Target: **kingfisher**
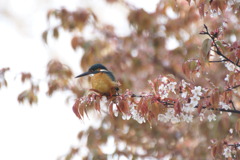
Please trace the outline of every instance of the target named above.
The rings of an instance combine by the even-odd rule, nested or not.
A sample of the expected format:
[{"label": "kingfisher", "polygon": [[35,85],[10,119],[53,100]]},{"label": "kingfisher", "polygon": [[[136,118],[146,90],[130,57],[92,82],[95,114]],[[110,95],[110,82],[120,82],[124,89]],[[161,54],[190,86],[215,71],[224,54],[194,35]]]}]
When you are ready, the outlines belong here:
[{"label": "kingfisher", "polygon": [[116,80],[114,76],[104,65],[100,64],[93,64],[88,70],[88,71],[81,74],[75,77],[76,78],[77,78],[89,75],[91,76],[90,78],[90,82],[92,86],[92,90],[102,95],[113,96],[111,95],[116,95],[119,89],[119,85]]}]

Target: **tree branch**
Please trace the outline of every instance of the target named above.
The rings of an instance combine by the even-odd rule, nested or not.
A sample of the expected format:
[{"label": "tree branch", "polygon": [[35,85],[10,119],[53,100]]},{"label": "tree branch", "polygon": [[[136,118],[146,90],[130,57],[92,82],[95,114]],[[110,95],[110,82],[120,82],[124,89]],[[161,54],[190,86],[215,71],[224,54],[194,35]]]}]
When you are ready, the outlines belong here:
[{"label": "tree branch", "polygon": [[208,27],[204,24],[204,27],[206,31],[200,32],[200,34],[206,34],[207,35],[212,39],[213,45],[216,49],[216,51],[213,51],[220,56],[222,56],[224,59],[224,61],[227,61],[235,65],[236,66],[240,67],[240,65],[237,64],[239,63],[234,63],[231,59],[227,58],[220,50],[217,44],[215,39],[218,38],[216,36],[209,33]]},{"label": "tree branch", "polygon": [[225,62],[228,60],[220,60],[216,61],[210,61],[208,62],[212,63]]},{"label": "tree branch", "polygon": [[230,87],[225,91],[230,91],[239,87],[240,87],[240,84],[232,87]]},{"label": "tree branch", "polygon": [[237,144],[229,144],[226,146],[231,146],[236,148],[240,147],[240,143],[235,143]]},{"label": "tree branch", "polygon": [[[231,110],[230,109],[228,110],[220,108],[209,108],[204,106],[201,108],[206,109],[213,110],[225,112],[234,113],[240,114],[240,110],[235,110],[237,109]],[[195,108],[198,108],[200,106],[195,106]]]},{"label": "tree branch", "polygon": [[235,109],[233,110],[236,110],[235,106],[232,100],[230,100],[230,104],[231,103],[233,108]]},{"label": "tree branch", "polygon": [[[234,109],[233,110],[229,109],[228,110],[220,108],[211,108],[204,106],[203,105],[202,109],[206,109],[218,111],[224,112],[235,113],[240,114],[240,110],[236,110],[236,109],[233,102],[231,100],[230,102],[232,105]],[[158,99],[157,101],[165,105],[170,106],[172,106],[167,108],[173,108],[174,102],[170,103],[169,101],[162,101]],[[137,97],[141,98],[144,97],[150,97],[155,95],[141,95],[131,94],[133,95],[129,95],[134,98]],[[111,95],[114,96],[130,96],[128,95]],[[240,86],[239,84],[238,86],[234,86],[234,88],[236,88]],[[197,108],[199,107],[198,105],[193,108]]]}]

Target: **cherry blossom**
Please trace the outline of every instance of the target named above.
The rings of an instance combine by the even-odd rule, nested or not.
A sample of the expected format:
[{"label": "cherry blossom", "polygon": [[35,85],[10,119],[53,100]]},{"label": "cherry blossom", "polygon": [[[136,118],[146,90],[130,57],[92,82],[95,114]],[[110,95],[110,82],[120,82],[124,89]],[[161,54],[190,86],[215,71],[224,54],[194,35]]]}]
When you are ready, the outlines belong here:
[{"label": "cherry blossom", "polygon": [[230,147],[225,147],[227,148],[224,148],[223,152],[223,156],[226,158],[231,158],[232,157],[231,152],[232,152]]},{"label": "cherry blossom", "polygon": [[201,89],[202,91],[202,87],[200,86],[195,86],[193,90],[191,90],[192,94],[196,96],[201,96],[202,94]]},{"label": "cherry blossom", "polygon": [[193,120],[193,115],[189,114],[190,115],[186,114],[181,114],[181,117],[184,119],[182,120],[188,123],[192,122]]},{"label": "cherry blossom", "polygon": [[207,117],[209,121],[209,122],[214,121],[216,121],[216,116],[213,112],[212,114],[208,115],[208,117]]},{"label": "cherry blossom", "polygon": [[183,111],[187,113],[190,113],[194,111],[195,110],[194,106],[195,107],[194,103],[188,103],[183,106]]}]

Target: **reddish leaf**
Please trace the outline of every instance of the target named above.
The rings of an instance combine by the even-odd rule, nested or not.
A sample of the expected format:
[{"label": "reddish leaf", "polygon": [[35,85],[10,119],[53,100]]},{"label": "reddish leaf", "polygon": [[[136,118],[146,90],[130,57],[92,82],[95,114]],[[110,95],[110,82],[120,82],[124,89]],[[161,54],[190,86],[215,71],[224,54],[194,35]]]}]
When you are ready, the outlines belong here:
[{"label": "reddish leaf", "polygon": [[218,108],[219,100],[219,91],[216,91],[212,94],[211,99],[211,103],[213,108],[216,109]]},{"label": "reddish leaf", "polygon": [[87,109],[88,108],[84,107],[84,112],[89,119],[87,112]]},{"label": "reddish leaf", "polygon": [[76,50],[76,49],[78,46],[78,37],[74,36],[76,37],[73,37],[71,41],[71,45],[74,50]]},{"label": "reddish leaf", "polygon": [[84,109],[86,105],[86,102],[83,102],[82,104],[81,102],[78,108],[78,112],[81,117],[81,120],[84,116]]},{"label": "reddish leaf", "polygon": [[121,106],[120,108],[118,104],[116,104],[116,106],[118,110],[118,111],[122,113],[122,111]]},{"label": "reddish leaf", "polygon": [[239,45],[239,50],[238,48],[235,52],[235,56],[239,59],[240,59],[240,47]]},{"label": "reddish leaf", "polygon": [[31,106],[33,103],[37,103],[38,99],[37,96],[36,96],[33,88],[32,87],[28,93],[28,97],[27,97],[30,104]]},{"label": "reddish leaf", "polygon": [[182,66],[183,73],[189,78],[190,78],[190,68],[188,62],[189,61],[185,62],[184,62]]},{"label": "reddish leaf", "polygon": [[200,16],[203,17],[204,15],[205,1],[206,0],[200,0],[198,4],[198,8]]},{"label": "reddish leaf", "polygon": [[114,113],[113,112],[113,102],[110,102],[109,107],[109,113],[113,118]]},{"label": "reddish leaf", "polygon": [[203,107],[201,99],[199,103],[198,102],[198,106],[197,110],[199,114],[200,114]]},{"label": "reddish leaf", "polygon": [[218,0],[219,2],[219,6],[218,6],[221,11],[224,12],[227,7],[227,3],[226,0]]},{"label": "reddish leaf", "polygon": [[228,102],[232,99],[233,93],[232,91],[227,91],[229,92],[223,92],[222,96],[223,94],[223,101]]},{"label": "reddish leaf", "polygon": [[82,116],[80,115],[78,109],[79,111],[78,107],[79,108],[80,101],[78,100],[76,100],[74,106],[73,104],[73,108],[72,108],[74,113],[75,113],[76,116],[80,119],[82,119]]},{"label": "reddish leaf", "polygon": [[158,102],[154,102],[154,104],[153,102],[149,109],[150,111],[151,109],[151,111],[155,116],[156,118],[158,114],[162,114],[166,113],[167,110],[165,106],[162,104]]},{"label": "reddish leaf", "polygon": [[126,114],[130,113],[129,112],[129,108],[128,101],[126,100],[120,100],[119,103],[119,105],[118,105],[121,112],[125,113]]},{"label": "reddish leaf", "polygon": [[211,9],[217,11],[218,10],[219,0],[213,0],[211,4]]},{"label": "reddish leaf", "polygon": [[42,33],[42,37],[43,41],[47,44],[47,40],[48,32],[47,30]]},{"label": "reddish leaf", "polygon": [[4,72],[11,70],[9,69],[11,68],[8,67],[0,69],[0,75],[2,76],[6,73]]},{"label": "reddish leaf", "polygon": [[154,113],[150,111],[148,113],[147,119],[149,122],[150,123],[153,121],[151,120],[155,118],[155,117]]},{"label": "reddish leaf", "polygon": [[213,1],[212,1],[211,5],[211,9],[214,10],[218,11],[219,8],[223,13],[227,7],[227,3],[226,0],[215,0]]},{"label": "reddish leaf", "polygon": [[213,158],[215,158],[217,153],[217,146],[215,145],[211,147],[211,154]]},{"label": "reddish leaf", "polygon": [[128,114],[129,114],[129,108],[128,101],[126,100],[122,100],[123,102],[123,108],[122,109],[123,113]]},{"label": "reddish leaf", "polygon": [[178,100],[174,105],[175,114],[180,114],[181,112],[181,105]]},{"label": "reddish leaf", "polygon": [[212,146],[211,154],[213,158],[217,158],[221,157],[223,148],[223,144],[220,142],[217,143]]},{"label": "reddish leaf", "polygon": [[138,109],[142,115],[145,115],[148,111],[148,100],[143,98],[141,99],[143,99],[141,104],[138,105]]},{"label": "reddish leaf", "polygon": [[75,13],[74,11],[72,15],[76,24],[76,26],[81,32],[82,30],[86,24],[89,17],[89,12],[85,9],[81,9],[77,10]]},{"label": "reddish leaf", "polygon": [[240,134],[240,120],[239,118],[235,124],[235,130],[238,134],[239,136]]},{"label": "reddish leaf", "polygon": [[23,83],[27,80],[30,80],[32,76],[31,73],[23,73],[25,72],[21,73],[21,80]]},{"label": "reddish leaf", "polygon": [[94,102],[94,106],[96,110],[100,112],[100,98],[101,97],[97,96],[95,101]]},{"label": "reddish leaf", "polygon": [[53,37],[57,39],[59,36],[58,27],[55,27],[53,30]]},{"label": "reddish leaf", "polygon": [[77,136],[80,141],[82,137],[83,137],[84,133],[85,132],[79,132]]},{"label": "reddish leaf", "polygon": [[18,95],[18,101],[19,103],[23,103],[23,101],[28,95],[28,91],[26,90],[24,91]]}]

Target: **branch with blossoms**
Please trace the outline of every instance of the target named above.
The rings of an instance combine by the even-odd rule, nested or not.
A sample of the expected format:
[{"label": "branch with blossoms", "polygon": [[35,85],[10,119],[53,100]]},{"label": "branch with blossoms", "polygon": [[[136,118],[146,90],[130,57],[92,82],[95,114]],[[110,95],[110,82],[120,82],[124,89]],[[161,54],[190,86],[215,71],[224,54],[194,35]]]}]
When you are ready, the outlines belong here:
[{"label": "branch with blossoms", "polygon": [[88,95],[77,99],[73,107],[74,113],[81,119],[87,114],[87,110],[94,108],[98,111],[105,110],[106,112],[106,105],[111,116],[117,116],[121,113],[122,118],[127,120],[131,118],[139,122],[140,123],[156,121],[166,122],[177,123],[184,121],[188,123],[193,121],[193,118],[198,115],[201,121],[206,117],[210,121],[216,120],[216,111],[223,112],[227,112],[230,116],[232,112],[233,113],[240,113],[240,111],[235,109],[232,100],[232,94],[228,94],[233,91],[223,91],[221,92],[215,88],[213,89],[204,88],[200,86],[195,86],[183,80],[177,83],[173,77],[169,76],[160,76],[152,81],[148,82],[151,88],[151,91],[147,93],[142,93],[139,95],[135,95],[129,90],[124,93],[120,95],[108,96],[109,97],[104,96],[94,93]]},{"label": "branch with blossoms", "polygon": [[[211,149],[212,155],[212,156],[216,158],[217,157],[220,155],[223,155],[225,158],[230,159],[239,159],[239,153],[238,153],[240,149],[240,143],[238,142],[234,143],[230,143],[227,141],[234,141],[233,136],[233,131],[235,131],[231,128],[229,131],[229,132],[231,135],[232,136],[227,136],[225,140],[211,140],[211,146],[209,146],[209,149]],[[238,130],[237,127],[236,130]]]},{"label": "branch with blossoms", "polygon": [[[225,66],[231,74],[227,74],[225,79],[226,83],[225,90],[220,89],[217,87],[211,88],[207,88],[200,86],[195,86],[192,84],[188,83],[184,80],[177,82],[173,76],[160,76],[152,81],[149,80],[151,91],[137,95],[128,90],[124,93],[120,95],[115,95],[108,97],[93,93],[77,99],[73,107],[74,113],[81,119],[87,114],[87,110],[93,108],[99,111],[104,107],[101,106],[107,106],[110,115],[119,115],[119,112],[123,117],[123,119],[128,119],[132,118],[141,123],[143,122],[156,120],[164,122],[168,122],[177,123],[181,121],[192,122],[194,116],[198,115],[202,121],[206,116],[209,121],[216,120],[216,112],[227,112],[230,116],[233,112],[239,114],[240,111],[236,109],[232,98],[237,95],[237,88],[240,87],[240,81],[239,79],[240,75],[238,62],[239,58],[235,64],[231,57],[225,56],[222,52],[223,48],[220,48],[221,44],[218,38],[219,34],[219,30],[212,32],[209,31],[208,27],[204,24],[205,31],[199,33],[208,35],[211,38],[204,40],[201,50],[207,60],[209,59],[211,50],[218,55],[219,55],[222,60],[218,62],[225,63]],[[185,61],[182,66],[183,72],[188,78],[193,79],[194,76],[199,78],[202,64],[200,60],[196,59]]]}]

